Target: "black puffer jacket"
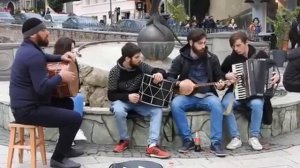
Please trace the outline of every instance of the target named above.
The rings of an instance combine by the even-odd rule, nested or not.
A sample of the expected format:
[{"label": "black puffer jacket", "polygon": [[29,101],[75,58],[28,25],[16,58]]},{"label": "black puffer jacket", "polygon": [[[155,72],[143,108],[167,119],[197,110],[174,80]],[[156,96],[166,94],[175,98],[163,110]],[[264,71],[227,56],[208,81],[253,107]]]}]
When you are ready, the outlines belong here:
[{"label": "black puffer jacket", "polygon": [[300,92],[300,53],[300,48],[296,48],[296,49],[291,50],[289,54],[287,56],[288,61],[289,61],[284,73],[283,78],[283,84],[286,90],[292,92]]},{"label": "black puffer jacket", "polygon": [[[190,55],[190,51],[191,49],[188,43],[187,45],[180,49],[180,55],[175,58],[172,62],[171,68],[169,70],[167,74],[169,80],[175,80],[178,78],[179,81],[183,80],[188,78],[188,75],[190,70],[191,64],[194,60]],[[207,50],[206,59],[206,69],[208,78],[208,82],[216,82],[220,80],[220,79],[224,80],[224,75],[221,69],[219,61],[216,55],[213,54],[208,51]],[[210,86],[210,90],[216,94],[216,90],[213,86],[211,88]]]}]

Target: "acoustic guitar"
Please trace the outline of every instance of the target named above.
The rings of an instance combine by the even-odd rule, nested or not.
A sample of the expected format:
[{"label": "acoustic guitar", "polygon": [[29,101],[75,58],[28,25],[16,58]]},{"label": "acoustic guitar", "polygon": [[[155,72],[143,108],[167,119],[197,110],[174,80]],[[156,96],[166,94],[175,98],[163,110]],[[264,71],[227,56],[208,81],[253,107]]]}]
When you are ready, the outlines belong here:
[{"label": "acoustic guitar", "polygon": [[194,90],[200,87],[210,86],[215,85],[220,82],[226,84],[224,85],[228,85],[230,81],[228,80],[218,82],[214,82],[206,83],[196,84],[192,81],[190,79],[187,79],[180,81],[178,90],[177,91],[178,94],[183,95],[188,95],[192,94]]}]

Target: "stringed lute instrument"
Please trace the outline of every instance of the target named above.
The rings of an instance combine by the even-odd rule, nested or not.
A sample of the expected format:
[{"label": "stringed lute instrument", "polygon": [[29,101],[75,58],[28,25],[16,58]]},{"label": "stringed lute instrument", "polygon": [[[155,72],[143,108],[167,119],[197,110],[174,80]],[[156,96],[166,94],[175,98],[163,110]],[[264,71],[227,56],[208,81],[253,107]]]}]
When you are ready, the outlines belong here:
[{"label": "stringed lute instrument", "polygon": [[230,81],[227,80],[218,82],[211,82],[207,83],[195,84],[192,80],[188,79],[186,79],[181,81],[180,81],[178,90],[176,92],[177,94],[184,95],[188,95],[192,94],[194,90],[200,87],[211,86],[213,86],[217,84],[218,83],[222,82],[226,85],[228,85]]}]

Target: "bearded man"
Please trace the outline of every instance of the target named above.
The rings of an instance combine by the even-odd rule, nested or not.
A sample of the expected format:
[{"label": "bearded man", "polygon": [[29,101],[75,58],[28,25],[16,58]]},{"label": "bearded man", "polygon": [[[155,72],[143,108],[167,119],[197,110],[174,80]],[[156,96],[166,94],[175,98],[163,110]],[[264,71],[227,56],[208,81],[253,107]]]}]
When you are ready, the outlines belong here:
[{"label": "bearded man", "polygon": [[47,47],[49,42],[48,40],[49,32],[42,21],[36,18],[32,18],[25,21],[22,27],[22,31],[24,39],[17,51],[12,67],[9,90],[10,100],[12,112],[16,122],[22,124],[38,125],[45,127],[59,127],[59,138],[54,152],[50,161],[50,166],[60,168],[79,168],[81,165],[67,158],[70,157],[75,157],[84,153],[81,151],[74,150],[71,146],[75,136],[82,122],[82,118],[78,112],[67,109],[63,105],[59,106],[51,102],[52,94],[57,85],[61,82],[70,82],[76,79],[75,74],[64,69],[63,69],[56,75],[49,77],[46,67],[47,62],[53,62],[64,61],[68,62],[75,59],[74,53],[68,52],[61,56],[47,54],[43,52],[42,47]]},{"label": "bearded man", "polygon": [[184,47],[180,49],[180,55],[174,59],[168,72],[168,79],[173,81],[177,80],[176,85],[180,89],[189,88],[190,84],[185,81],[189,80],[196,84],[201,84],[211,82],[215,82],[215,85],[196,88],[190,95],[176,95],[171,104],[171,110],[173,119],[177,127],[179,135],[180,135],[183,143],[182,147],[178,151],[182,153],[187,152],[195,146],[192,137],[191,131],[186,117],[185,112],[189,110],[205,110],[210,112],[210,130],[211,150],[217,157],[223,157],[226,155],[221,147],[222,133],[222,124],[223,112],[224,110],[220,100],[217,95],[215,88],[220,90],[225,88],[224,82],[220,82],[225,78],[221,70],[219,61],[217,56],[207,51],[206,41],[207,41],[205,32],[201,29],[197,28],[190,32],[187,37],[187,43]]},{"label": "bearded man", "polygon": [[162,150],[159,146],[159,138],[161,126],[162,118],[162,109],[151,105],[140,102],[139,88],[140,88],[143,78],[143,74],[152,74],[154,84],[163,81],[163,74],[166,74],[164,70],[158,68],[154,68],[147,64],[141,61],[142,57],[141,49],[136,45],[132,43],[126,43],[122,48],[122,55],[117,62],[117,64],[111,69],[109,74],[108,89],[108,99],[112,101],[111,106],[111,112],[113,113],[116,120],[116,124],[119,134],[120,141],[115,145],[113,151],[117,153],[122,152],[128,148],[129,144],[129,138],[127,128],[127,115],[133,112],[145,117],[150,117],[150,123],[148,139],[147,145],[145,153],[147,156],[159,158],[168,158],[171,156],[169,152]]}]

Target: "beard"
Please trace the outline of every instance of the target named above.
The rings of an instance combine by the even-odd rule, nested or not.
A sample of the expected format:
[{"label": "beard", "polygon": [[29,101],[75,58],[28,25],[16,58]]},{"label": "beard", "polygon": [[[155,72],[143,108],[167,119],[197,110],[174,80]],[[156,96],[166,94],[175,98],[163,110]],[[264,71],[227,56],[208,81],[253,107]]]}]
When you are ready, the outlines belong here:
[{"label": "beard", "polygon": [[204,48],[200,50],[198,50],[193,44],[192,46],[192,51],[199,57],[205,54],[206,53],[206,49]]},{"label": "beard", "polygon": [[47,47],[49,43],[48,39],[47,38],[43,39],[38,33],[37,35],[37,39],[36,37],[37,44],[38,46],[43,47]]},{"label": "beard", "polygon": [[140,62],[136,64],[135,65],[131,59],[129,63],[130,67],[135,68],[137,68],[139,66]]}]

